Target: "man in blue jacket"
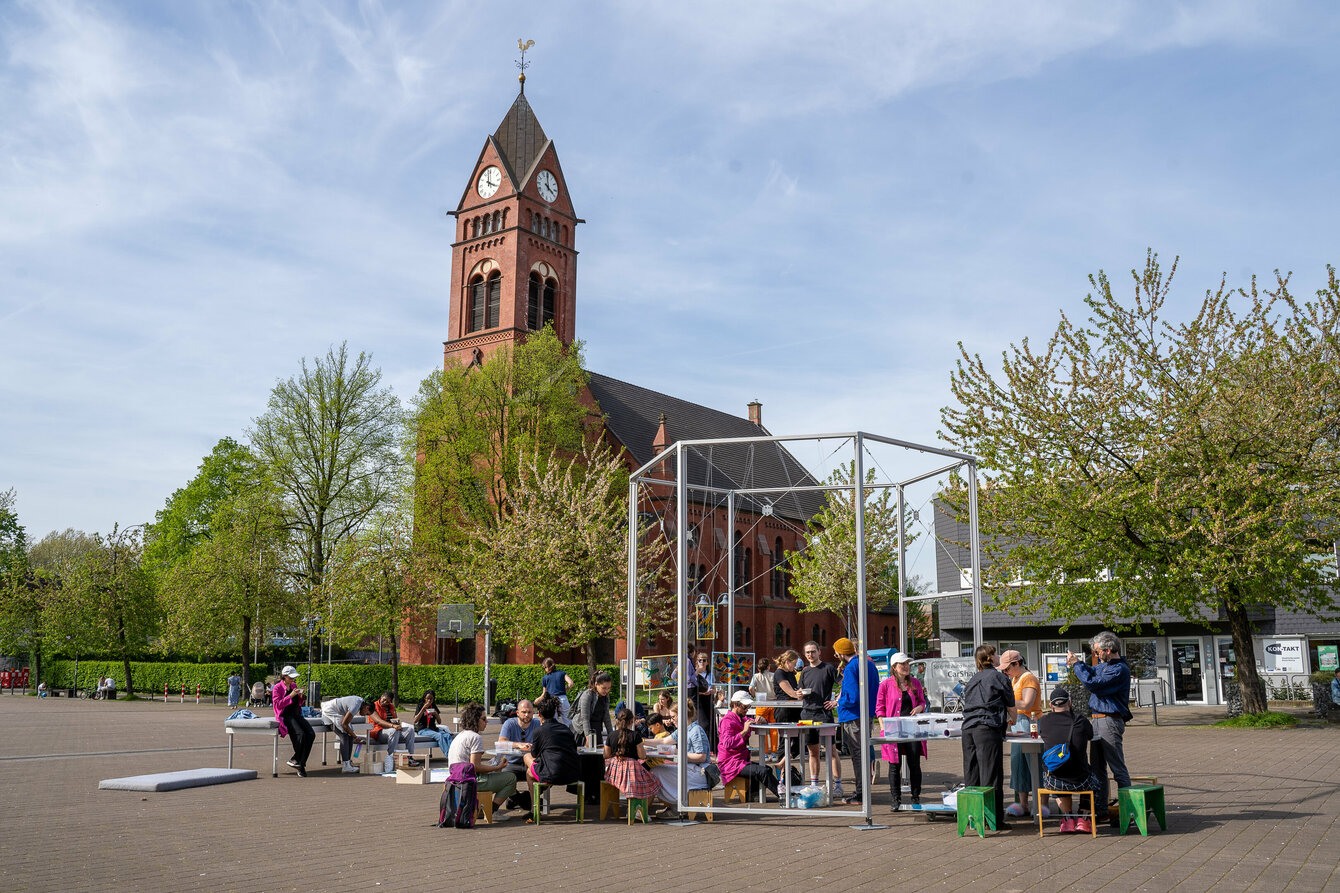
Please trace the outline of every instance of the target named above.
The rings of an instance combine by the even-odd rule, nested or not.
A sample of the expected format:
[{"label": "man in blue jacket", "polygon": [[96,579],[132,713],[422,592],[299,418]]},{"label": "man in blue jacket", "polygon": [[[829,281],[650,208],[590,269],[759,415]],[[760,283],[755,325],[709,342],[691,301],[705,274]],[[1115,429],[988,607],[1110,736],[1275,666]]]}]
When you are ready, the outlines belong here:
[{"label": "man in blue jacket", "polygon": [[863,785],[869,782],[865,774],[865,755],[861,746],[860,717],[862,694],[868,705],[867,715],[873,724],[875,720],[878,689],[880,682],[877,669],[873,661],[867,657],[864,661],[864,683],[862,681],[855,644],[848,638],[840,638],[834,642],[834,651],[840,660],[844,660],[840,693],[837,703],[837,719],[841,726],[845,748],[852,757],[854,782],[853,793],[845,798],[845,804],[861,804]]},{"label": "man in blue jacket", "polygon": [[1094,733],[1093,743],[1103,759],[1093,759],[1093,768],[1101,783],[1099,792],[1105,799],[1108,795],[1108,769],[1116,780],[1118,788],[1130,786],[1130,776],[1124,760],[1123,737],[1126,723],[1132,717],[1128,705],[1130,694],[1131,672],[1128,663],[1120,653],[1121,643],[1117,635],[1105,630],[1090,640],[1097,662],[1092,667],[1085,663],[1081,656],[1071,652],[1067,656],[1068,663],[1078,679],[1090,692],[1089,703]]}]

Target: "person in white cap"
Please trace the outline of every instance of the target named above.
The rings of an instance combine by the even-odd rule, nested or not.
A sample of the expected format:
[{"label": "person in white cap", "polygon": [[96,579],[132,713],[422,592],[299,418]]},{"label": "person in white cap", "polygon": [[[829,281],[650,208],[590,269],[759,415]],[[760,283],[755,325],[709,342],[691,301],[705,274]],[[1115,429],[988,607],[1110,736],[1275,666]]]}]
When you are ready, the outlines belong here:
[{"label": "person in white cap", "polygon": [[286,764],[297,770],[299,777],[307,777],[306,763],[314,741],[314,732],[301,711],[304,695],[297,685],[299,673],[295,667],[288,665],[281,670],[281,680],[272,687],[272,704],[279,726],[279,734],[290,738],[294,752],[293,757]]},{"label": "person in white cap", "polygon": [[[875,715],[882,717],[910,716],[926,712],[927,701],[924,687],[919,679],[910,673],[910,656],[902,652],[897,652],[889,658],[890,674],[879,686]],[[921,760],[929,754],[926,742],[887,743],[882,745],[881,758],[890,765],[891,811],[901,810],[901,797],[903,766],[907,767],[911,800],[914,807],[920,804],[922,788]]]},{"label": "person in white cap", "polygon": [[740,776],[748,780],[751,801],[760,783],[778,799],[778,781],[774,774],[763,767],[751,762],[748,740],[754,721],[746,716],[754,701],[747,691],[741,690],[732,695],[729,709],[720,721],[717,760],[723,784],[728,783]]}]

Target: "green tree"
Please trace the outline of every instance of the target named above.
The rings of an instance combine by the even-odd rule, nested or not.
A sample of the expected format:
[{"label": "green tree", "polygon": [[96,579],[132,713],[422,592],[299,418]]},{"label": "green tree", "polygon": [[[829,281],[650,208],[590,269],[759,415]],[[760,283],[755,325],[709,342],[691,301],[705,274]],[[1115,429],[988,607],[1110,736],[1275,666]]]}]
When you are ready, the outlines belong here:
[{"label": "green tree", "polygon": [[286,553],[290,539],[278,494],[260,483],[219,502],[205,523],[209,536],[193,544],[186,553],[172,562],[159,574],[159,593],[165,614],[160,648],[207,651],[230,639],[237,643],[244,687],[251,685],[249,650],[253,636],[261,632],[253,627],[253,621],[294,622],[298,614],[296,598],[288,583]]},{"label": "green tree", "polygon": [[[1164,276],[1152,251],[1142,271],[1132,270],[1133,296],[1121,302],[1103,272],[1091,278],[1087,323],[1078,326],[1065,315],[1041,352],[1025,341],[1003,354],[1001,376],[991,374],[980,357],[964,352],[951,382],[958,404],[941,412],[947,439],[979,457],[989,480],[978,495],[983,546],[988,565],[982,579],[1000,608],[1045,611],[1067,623],[1085,614],[1118,627],[1148,622],[1166,610],[1191,618],[1223,614],[1230,625],[1246,712],[1265,711],[1265,694],[1255,666],[1250,611],[1259,604],[1314,611],[1329,606],[1328,574],[1319,556],[1333,536],[1323,526],[1340,515],[1340,406],[1340,291],[1334,273],[1312,300],[1298,301],[1278,273],[1273,289],[1230,289],[1225,282],[1206,294],[1198,313],[1186,323],[1169,322],[1163,315],[1176,266]],[[965,495],[961,489],[948,495],[963,515]]]},{"label": "green tree", "polygon": [[361,531],[341,543],[331,564],[324,589],[331,627],[336,637],[356,644],[370,636],[385,636],[391,643],[392,693],[398,699],[399,649],[407,618],[427,613],[436,607],[437,599],[417,573],[413,543],[412,514],[392,507],[375,515]]},{"label": "green tree", "polygon": [[147,651],[150,639],[157,633],[161,616],[151,573],[144,565],[141,527],[115,528],[106,536],[95,535],[95,548],[82,558],[45,607],[44,626],[52,641],[68,641],[79,650],[96,650],[113,655],[122,662],[127,694],[134,696],[130,659]]},{"label": "green tree", "polygon": [[371,365],[371,356],[361,353],[351,360],[346,343],[309,363],[303,359],[299,375],[276,383],[264,414],[255,420],[250,436],[252,448],[283,496],[286,524],[294,534],[298,561],[294,572],[302,587],[312,592],[320,591],[332,551],[398,492],[401,474],[402,412],[398,401],[389,388],[381,388],[382,373]]},{"label": "green tree", "polygon": [[[589,673],[595,674],[598,639],[620,635],[633,636],[626,628],[628,553],[627,500],[628,474],[618,456],[594,441],[571,459],[529,457],[521,462],[508,518],[496,528],[480,526],[472,530],[481,603],[497,629],[522,643],[548,649],[563,649],[578,644],[585,648]],[[638,634],[645,634],[673,615],[673,598],[663,584],[666,550],[663,539],[642,532]]]},{"label": "green tree", "polygon": [[[857,573],[855,500],[852,490],[825,491],[825,505],[808,523],[807,548],[788,554],[793,594],[807,611],[830,611],[841,617],[850,636],[855,637],[857,628],[856,605]],[[893,491],[887,488],[869,490],[862,488],[865,500],[864,512],[867,610],[880,610],[897,603],[898,584],[897,549],[897,504]],[[848,463],[829,475],[828,483],[850,487],[855,477],[854,463]],[[876,479],[872,468],[867,474],[867,484]],[[909,529],[904,535],[910,544],[913,535]]]},{"label": "green tree", "polygon": [[0,492],[0,650],[8,654],[28,652],[35,672],[40,679],[42,648],[42,631],[41,618],[47,580],[40,578],[29,561],[26,532],[19,520],[16,509],[17,495],[14,489]]},{"label": "green tree", "polygon": [[59,580],[70,576],[83,558],[97,547],[97,539],[83,531],[68,528],[62,532],[51,531],[29,548],[29,561],[33,568],[42,570],[52,575]]},{"label": "green tree", "polygon": [[475,584],[473,543],[482,530],[496,530],[511,513],[526,457],[575,454],[582,449],[587,421],[593,421],[593,412],[581,401],[587,378],[582,366],[580,342],[566,348],[549,326],[514,347],[500,348],[479,367],[464,367],[453,362],[423,380],[413,406],[409,431],[410,449],[417,457],[414,486],[416,546],[438,588],[479,606],[489,595]]},{"label": "green tree", "polygon": [[241,492],[259,486],[261,474],[257,460],[251,451],[231,438],[226,437],[219,440],[209,455],[203,459],[194,478],[184,487],[177,490],[169,497],[163,509],[156,513],[154,522],[145,529],[145,561],[151,568],[162,570],[188,555],[193,546],[209,539],[212,520],[224,502]]}]

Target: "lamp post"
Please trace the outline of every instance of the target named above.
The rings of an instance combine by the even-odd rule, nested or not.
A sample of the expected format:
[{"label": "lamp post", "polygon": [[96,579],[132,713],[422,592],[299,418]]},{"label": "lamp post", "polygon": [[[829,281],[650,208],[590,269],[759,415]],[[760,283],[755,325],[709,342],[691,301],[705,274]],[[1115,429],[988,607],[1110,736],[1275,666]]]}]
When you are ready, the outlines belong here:
[{"label": "lamp post", "polygon": [[303,621],[306,625],[309,637],[308,658],[307,667],[308,671],[307,675],[309,690],[312,681],[313,643],[314,633],[320,623],[321,619],[320,614],[303,617]]}]

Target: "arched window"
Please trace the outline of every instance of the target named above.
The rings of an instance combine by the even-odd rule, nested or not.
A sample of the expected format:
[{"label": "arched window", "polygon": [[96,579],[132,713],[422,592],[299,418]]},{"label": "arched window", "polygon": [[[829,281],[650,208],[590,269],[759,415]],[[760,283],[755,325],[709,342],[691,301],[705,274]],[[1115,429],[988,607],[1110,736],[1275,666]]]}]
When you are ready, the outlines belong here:
[{"label": "arched window", "polygon": [[742,647],[744,643],[743,626],[742,621],[736,621],[734,628],[734,642],[736,647]]},{"label": "arched window", "polygon": [[782,538],[778,537],[775,542],[772,557],[771,588],[772,598],[781,599],[785,597],[784,547]]},{"label": "arched window", "polygon": [[698,569],[698,578],[702,586],[706,588],[709,582],[708,577],[707,569],[706,565],[699,564]]},{"label": "arched window", "polygon": [[737,579],[737,587],[741,593],[747,597],[750,596],[752,572],[751,550],[747,547],[744,551],[743,564],[743,576]]},{"label": "arched window", "polygon": [[480,221],[477,216],[470,221],[471,229],[471,237],[474,238],[479,236],[479,231]]},{"label": "arched window", "polygon": [[482,216],[480,223],[480,235],[487,235],[489,231],[490,219],[490,215],[486,214]]},{"label": "arched window", "polygon": [[562,228],[561,240],[560,238],[561,243],[566,245],[570,243],[568,243],[568,228],[565,224]]},{"label": "arched window", "polygon": [[811,639],[816,642],[820,642],[820,628],[818,624],[814,624],[812,628],[812,632]]},{"label": "arched window", "polygon": [[545,323],[552,322],[555,318],[555,300],[557,285],[557,280],[550,278],[545,280],[543,295],[543,314],[541,318],[541,329]]},{"label": "arched window", "polygon": [[501,212],[501,226],[504,230],[507,227],[508,223],[507,219],[509,211],[509,209],[504,208]]},{"label": "arched window", "polygon": [[542,297],[543,287],[538,273],[532,272],[529,277],[527,328],[531,330],[539,330],[542,326],[541,319]]},{"label": "arched window", "polygon": [[743,558],[744,552],[741,542],[741,532],[737,530],[733,534],[732,556],[734,571],[734,579],[736,590],[739,590],[744,574]]},{"label": "arched window", "polygon": [[782,623],[777,623],[775,627],[775,646],[779,648],[784,647],[784,631]]},{"label": "arched window", "polygon": [[540,217],[539,213],[531,212],[530,227],[532,231],[538,233],[540,228]]},{"label": "arched window", "polygon": [[499,231],[501,222],[501,211],[494,211],[492,215],[492,231],[495,232]]},{"label": "arched window", "polygon": [[826,646],[827,644],[827,630],[825,629],[821,631],[820,640],[820,644]]},{"label": "arched window", "polygon": [[787,627],[785,637],[785,644],[788,648],[791,644],[791,629]]},{"label": "arched window", "polygon": [[550,238],[550,221],[547,217],[542,219],[540,234],[545,238]]},{"label": "arched window", "polygon": [[745,641],[744,643],[746,647],[752,647],[752,643],[751,628],[747,627],[745,630]]},{"label": "arched window", "polygon": [[471,280],[470,293],[469,333],[486,328],[496,327],[499,323],[501,288],[501,274],[495,270],[485,279],[478,275]]},{"label": "arched window", "polygon": [[696,592],[699,584],[700,578],[697,566],[690,564],[686,569],[686,578],[687,587],[689,592]]}]

